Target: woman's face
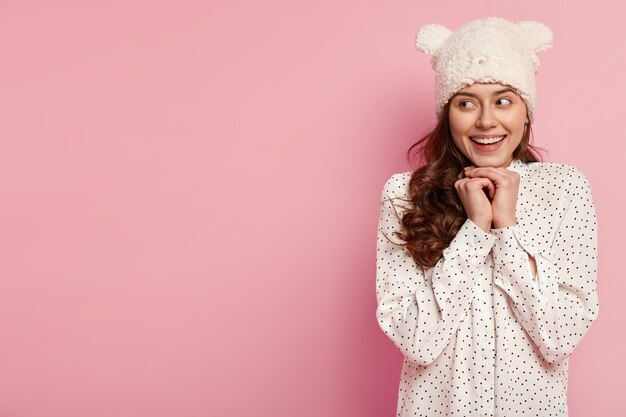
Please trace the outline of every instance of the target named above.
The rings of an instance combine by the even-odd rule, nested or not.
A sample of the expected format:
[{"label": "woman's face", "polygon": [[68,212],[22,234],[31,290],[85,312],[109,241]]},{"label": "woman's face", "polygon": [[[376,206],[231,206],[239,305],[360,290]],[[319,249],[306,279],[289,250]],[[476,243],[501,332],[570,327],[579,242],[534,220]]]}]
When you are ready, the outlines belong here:
[{"label": "woman's face", "polygon": [[[511,87],[497,83],[475,83],[462,89],[451,98],[448,115],[451,133],[456,147],[477,166],[507,167],[512,160],[512,154],[521,141],[524,131],[525,124],[529,122],[525,103]],[[479,144],[474,141],[483,138],[500,137],[504,136],[503,140],[490,144]],[[500,138],[488,140],[492,143]]]}]

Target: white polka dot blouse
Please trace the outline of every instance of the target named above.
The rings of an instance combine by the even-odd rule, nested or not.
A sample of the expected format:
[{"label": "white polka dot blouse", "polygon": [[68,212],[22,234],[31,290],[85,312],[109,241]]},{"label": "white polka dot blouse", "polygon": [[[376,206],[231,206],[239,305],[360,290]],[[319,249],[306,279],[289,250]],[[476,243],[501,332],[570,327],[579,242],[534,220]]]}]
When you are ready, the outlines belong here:
[{"label": "white polka dot blouse", "polygon": [[[589,181],[579,169],[565,164],[541,162],[525,163],[515,158],[507,168],[520,174],[520,186],[516,210],[517,224],[485,232],[470,220],[466,220],[435,266],[423,270],[417,266],[407,250],[388,241],[383,233],[395,242],[401,242],[392,232],[401,228],[398,217],[407,203],[393,198],[405,196],[411,172],[393,174],[383,187],[378,228],[376,270],[377,319],[379,326],[404,356],[398,395],[397,416],[464,416],[567,416],[568,358],[598,316],[599,307],[596,283],[597,261],[597,226],[595,209]],[[532,272],[528,254],[536,260],[536,278]]]}]

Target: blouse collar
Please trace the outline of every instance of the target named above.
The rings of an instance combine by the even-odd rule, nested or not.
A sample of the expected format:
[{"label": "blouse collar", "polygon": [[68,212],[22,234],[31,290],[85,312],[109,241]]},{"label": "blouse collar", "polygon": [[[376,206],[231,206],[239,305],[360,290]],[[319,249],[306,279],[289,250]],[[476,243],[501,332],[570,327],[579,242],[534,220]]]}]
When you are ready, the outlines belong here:
[{"label": "blouse collar", "polygon": [[527,174],[527,163],[526,163],[519,159],[513,159],[509,165],[506,169],[516,172],[520,175],[520,180],[524,180],[526,178]]}]

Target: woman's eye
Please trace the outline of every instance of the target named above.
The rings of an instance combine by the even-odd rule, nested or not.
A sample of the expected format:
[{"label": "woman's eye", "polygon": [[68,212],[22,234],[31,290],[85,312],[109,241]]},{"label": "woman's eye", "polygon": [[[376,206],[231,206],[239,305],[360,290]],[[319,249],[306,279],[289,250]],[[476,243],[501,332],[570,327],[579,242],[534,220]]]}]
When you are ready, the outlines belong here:
[{"label": "woman's eye", "polygon": [[512,101],[506,98],[501,98],[497,101],[501,101],[503,100],[507,102],[507,103],[504,104],[511,104],[512,102]]},{"label": "woman's eye", "polygon": [[459,102],[459,106],[462,108],[468,108],[471,106],[466,106],[464,105],[465,103],[470,104],[474,104],[470,101],[464,100],[466,101],[461,101]]}]

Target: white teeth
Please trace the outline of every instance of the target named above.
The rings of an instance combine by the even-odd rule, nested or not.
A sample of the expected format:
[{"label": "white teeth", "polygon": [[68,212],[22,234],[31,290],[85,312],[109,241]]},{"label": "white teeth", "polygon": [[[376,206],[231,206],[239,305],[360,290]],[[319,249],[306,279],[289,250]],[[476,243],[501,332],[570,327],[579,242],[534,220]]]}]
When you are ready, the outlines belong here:
[{"label": "white teeth", "polygon": [[505,136],[489,138],[469,138],[473,141],[477,143],[484,144],[489,144],[496,143],[504,139],[506,135]]}]

